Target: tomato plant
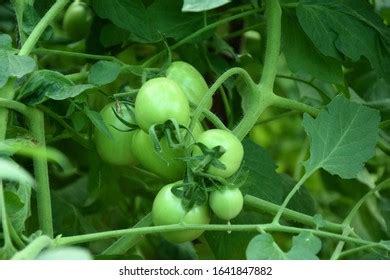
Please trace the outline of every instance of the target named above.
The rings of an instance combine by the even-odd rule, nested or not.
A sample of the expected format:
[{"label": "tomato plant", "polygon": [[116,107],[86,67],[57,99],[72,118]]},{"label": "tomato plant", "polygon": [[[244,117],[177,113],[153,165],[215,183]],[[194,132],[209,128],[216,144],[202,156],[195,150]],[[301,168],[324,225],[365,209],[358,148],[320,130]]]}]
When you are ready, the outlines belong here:
[{"label": "tomato plant", "polygon": [[[152,213],[154,225],[190,224],[208,224],[210,220],[209,210],[207,205],[195,205],[192,209],[187,210],[183,207],[181,199],[177,197],[173,194],[172,189],[175,185],[174,183],[163,187],[156,196],[153,202]],[[163,237],[171,242],[180,243],[191,241],[199,237],[203,232],[203,230],[183,230],[179,231],[162,233]]]},{"label": "tomato plant", "polygon": [[389,259],[390,229],[390,102],[390,42],[388,1],[300,0],[227,1],[185,0],[112,1],[98,0],[15,1],[1,0],[0,9],[0,259],[80,258],[97,259],[323,259]]},{"label": "tomato plant", "polygon": [[70,4],[65,13],[63,20],[63,28],[66,33],[71,39],[76,40],[80,40],[86,37],[90,31],[92,25],[93,19],[93,15],[91,10],[86,3],[76,0]]},{"label": "tomato plant", "polygon": [[115,103],[113,102],[108,104],[101,110],[100,114],[108,130],[109,135],[107,135],[96,128],[95,131],[94,138],[97,151],[103,160],[109,163],[119,165],[132,165],[136,162],[135,155],[132,146],[135,131],[129,131],[130,129],[123,121],[123,120],[129,123],[134,123],[134,117],[132,111],[131,113],[132,108],[121,103]]}]

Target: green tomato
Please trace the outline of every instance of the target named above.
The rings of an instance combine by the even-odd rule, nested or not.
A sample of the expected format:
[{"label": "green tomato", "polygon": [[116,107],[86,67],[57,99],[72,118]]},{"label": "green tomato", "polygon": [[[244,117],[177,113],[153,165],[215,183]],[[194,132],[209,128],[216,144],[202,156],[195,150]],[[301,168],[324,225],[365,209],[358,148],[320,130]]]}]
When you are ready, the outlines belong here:
[{"label": "green tomato", "polygon": [[86,37],[90,31],[92,25],[93,19],[93,15],[91,10],[86,3],[81,2],[77,0],[70,4],[66,11],[64,15],[63,22],[63,28],[66,33],[71,39],[76,40],[80,40]]},{"label": "green tomato", "polygon": [[[153,223],[157,226],[162,225],[167,225],[183,223],[190,224],[209,224],[210,220],[209,208],[206,204],[202,205],[197,205],[188,211],[183,207],[181,199],[174,195],[171,190],[176,183],[172,183],[165,186],[161,189],[155,198],[153,203],[152,212]],[[199,237],[203,232],[203,230],[183,230],[180,231],[161,233],[164,238],[170,242],[179,243],[191,241]]]},{"label": "green tomato", "polygon": [[[186,166],[184,161],[179,159],[185,156],[185,149],[171,149],[165,136],[159,141],[162,149],[161,153],[155,151],[153,143],[149,135],[142,130],[140,130],[135,133],[132,143],[132,150],[139,163],[147,170],[156,174],[168,181],[173,182],[183,178]],[[201,127],[200,123],[196,123],[193,133],[194,138],[196,138],[203,132],[203,128]]]},{"label": "green tomato", "polygon": [[155,124],[161,124],[170,119],[175,119],[180,125],[188,125],[190,118],[190,110],[188,100],[180,87],[177,83],[170,79],[161,77],[149,80],[141,87],[137,95],[135,103],[135,115],[138,125],[146,132],[148,132],[150,127]]},{"label": "green tomato", "polygon": [[[214,166],[210,166],[207,171],[209,174],[222,177],[227,178],[231,176],[238,171],[244,156],[244,150],[242,145],[239,139],[234,135],[230,132],[224,130],[218,129],[210,129],[200,134],[197,139],[197,142],[201,143],[211,149],[217,146],[221,146],[224,148],[225,152],[218,160],[225,165],[225,169],[218,168]],[[198,156],[202,154],[202,153],[199,147],[195,146],[193,152],[193,156]]]},{"label": "green tomato", "polygon": [[[191,103],[197,105],[206,93],[208,90],[208,86],[202,75],[198,71],[195,67],[185,62],[181,61],[176,61],[171,64],[166,71],[166,75],[168,78],[173,80],[180,86],[190,102]],[[212,104],[212,100],[211,98],[207,100],[207,108],[211,109]]]},{"label": "green tomato", "polygon": [[116,165],[134,165],[136,161],[131,145],[134,137],[134,131],[123,131],[130,129],[120,121],[114,113],[113,108],[120,117],[130,123],[134,123],[135,122],[132,115],[128,111],[124,104],[118,102],[119,106],[114,102],[113,102],[106,105],[100,112],[103,120],[112,136],[111,138],[102,133],[97,129],[95,129],[94,139],[95,141],[97,152],[104,161]]},{"label": "green tomato", "polygon": [[183,178],[185,170],[185,165],[184,161],[178,159],[184,156],[184,149],[172,149],[169,147],[167,139],[164,136],[160,141],[162,151],[159,153],[155,151],[153,143],[149,135],[142,130],[138,130],[134,136],[131,149],[139,162],[146,170],[150,171],[171,182],[176,181]]},{"label": "green tomato", "polygon": [[223,188],[225,189],[213,191],[209,197],[209,205],[212,210],[218,218],[225,220],[230,220],[236,217],[241,211],[243,207],[243,196],[239,188]]}]

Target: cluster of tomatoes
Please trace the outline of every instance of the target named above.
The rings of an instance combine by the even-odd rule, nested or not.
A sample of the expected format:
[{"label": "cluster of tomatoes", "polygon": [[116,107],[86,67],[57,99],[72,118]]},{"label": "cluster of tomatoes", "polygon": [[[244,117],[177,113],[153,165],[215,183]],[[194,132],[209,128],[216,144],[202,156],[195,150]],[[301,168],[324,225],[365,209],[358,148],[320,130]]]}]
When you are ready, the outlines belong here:
[{"label": "cluster of tomatoes", "polygon": [[[102,118],[108,129],[110,136],[96,129],[95,140],[97,150],[103,160],[116,165],[134,165],[138,164],[143,168],[159,176],[165,181],[170,182],[159,191],[154,200],[152,211],[154,225],[189,224],[208,224],[211,218],[209,208],[213,211],[217,217],[228,221],[236,217],[240,212],[243,206],[243,196],[240,190],[228,181],[236,174],[241,165],[244,153],[242,144],[230,131],[219,129],[212,129],[204,130],[200,122],[196,120],[194,125],[190,126],[192,108],[198,104],[208,90],[208,86],[201,74],[191,65],[184,62],[178,61],[172,63],[165,72],[165,76],[151,79],[144,83],[139,90],[134,103],[126,102],[113,102],[105,106],[101,112]],[[162,234],[167,240],[178,243],[194,240],[202,234],[203,230],[181,230]],[[211,108],[212,102],[211,98],[207,102],[207,107]],[[191,132],[188,127],[194,127]]]}]

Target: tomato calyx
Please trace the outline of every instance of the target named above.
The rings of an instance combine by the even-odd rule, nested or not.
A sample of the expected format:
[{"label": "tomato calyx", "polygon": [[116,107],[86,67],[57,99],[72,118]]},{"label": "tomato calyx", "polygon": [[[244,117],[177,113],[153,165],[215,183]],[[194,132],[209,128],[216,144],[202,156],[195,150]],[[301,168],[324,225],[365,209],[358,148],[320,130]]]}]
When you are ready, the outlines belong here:
[{"label": "tomato calyx", "polygon": [[167,139],[169,147],[173,149],[181,149],[185,147],[184,140],[181,131],[182,129],[189,130],[185,126],[180,124],[174,119],[170,119],[162,124],[156,124],[152,125],[149,129],[149,134],[153,142],[156,151],[160,153],[161,149],[160,141],[164,136]]},{"label": "tomato calyx", "polygon": [[[113,128],[119,131],[124,132],[128,132],[133,131],[139,129],[139,127],[136,123],[132,123],[124,119],[121,115],[123,115],[120,111],[120,110],[124,110],[119,106],[119,103],[116,103],[115,105],[115,109],[113,106],[111,109],[115,116],[119,119],[121,123],[125,125],[129,129],[122,129],[118,128],[113,125],[111,125]],[[129,116],[131,116],[133,120],[135,119],[134,110],[130,102],[122,101],[121,104],[123,104]]]},{"label": "tomato calyx", "polygon": [[212,148],[210,148],[203,144],[198,142],[194,144],[198,147],[199,147],[202,153],[201,155],[195,156],[191,159],[193,160],[192,166],[193,164],[192,169],[194,173],[201,173],[208,169],[211,166],[224,170],[226,169],[226,167],[219,159],[226,151],[223,146],[216,146]]}]

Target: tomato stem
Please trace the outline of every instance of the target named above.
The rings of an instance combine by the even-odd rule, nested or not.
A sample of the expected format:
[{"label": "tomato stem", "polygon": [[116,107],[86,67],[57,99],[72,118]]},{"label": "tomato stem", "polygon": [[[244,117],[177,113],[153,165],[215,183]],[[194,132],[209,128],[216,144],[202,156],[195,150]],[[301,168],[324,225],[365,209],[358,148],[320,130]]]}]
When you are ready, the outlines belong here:
[{"label": "tomato stem", "polygon": [[38,23],[33,30],[30,35],[25,42],[19,52],[19,55],[29,55],[34,48],[40,37],[46,29],[57,16],[64,8],[69,1],[70,0],[57,0],[53,6],[52,6]]}]

